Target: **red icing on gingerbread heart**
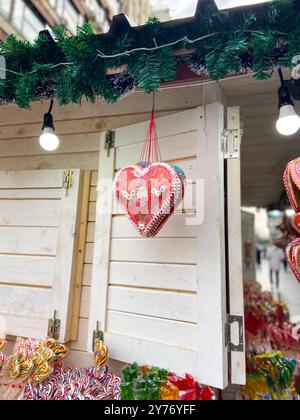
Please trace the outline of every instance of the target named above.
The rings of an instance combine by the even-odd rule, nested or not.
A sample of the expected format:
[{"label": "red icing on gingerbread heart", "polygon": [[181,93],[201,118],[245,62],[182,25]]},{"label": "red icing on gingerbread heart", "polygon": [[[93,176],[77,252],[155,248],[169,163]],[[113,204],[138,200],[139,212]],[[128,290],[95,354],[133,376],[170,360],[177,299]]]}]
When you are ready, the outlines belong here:
[{"label": "red icing on gingerbread heart", "polygon": [[291,226],[295,235],[296,236],[300,236],[300,214],[298,213],[294,215],[293,215],[290,220]]},{"label": "red icing on gingerbread heart", "polygon": [[156,235],[174,212],[175,208],[183,198],[184,188],[184,183],[182,178],[176,170],[171,166],[165,163],[154,163],[145,168],[140,165],[124,167],[117,175],[114,184],[114,193],[121,206],[139,232],[141,236],[148,237],[152,237]]}]

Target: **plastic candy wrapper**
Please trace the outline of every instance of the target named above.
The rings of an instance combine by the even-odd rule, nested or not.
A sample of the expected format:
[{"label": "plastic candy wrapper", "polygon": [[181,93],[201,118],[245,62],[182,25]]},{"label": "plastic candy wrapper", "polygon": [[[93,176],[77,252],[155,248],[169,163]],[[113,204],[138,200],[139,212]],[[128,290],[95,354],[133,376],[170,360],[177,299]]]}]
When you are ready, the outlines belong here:
[{"label": "plastic candy wrapper", "polygon": [[3,400],[17,400],[21,398],[25,387],[29,382],[36,383],[42,382],[53,373],[55,365],[66,357],[68,353],[67,347],[58,343],[54,339],[39,340],[29,339],[27,340],[19,339],[16,344],[13,355],[7,358],[0,352],[0,398]]},{"label": "plastic candy wrapper", "polygon": [[261,355],[253,356],[253,364],[255,371],[247,375],[247,383],[244,389],[244,395],[251,400],[286,400],[293,399],[293,390],[294,374],[297,364],[298,363],[294,360],[285,359],[280,352],[271,354],[266,353]]},{"label": "plastic candy wrapper", "polygon": [[94,353],[94,361],[97,371],[100,371],[106,363],[108,361],[109,355],[108,347],[100,340],[96,340],[95,344]]},{"label": "plastic candy wrapper", "polygon": [[97,368],[71,369],[67,369],[62,365],[57,365],[52,375],[44,382],[36,385],[30,384],[26,385],[23,400],[46,400],[50,401],[65,400],[120,400],[120,387],[121,379],[109,372],[107,368],[103,369],[99,372]]},{"label": "plastic candy wrapper", "polygon": [[139,367],[137,364],[133,364],[126,367],[123,371],[124,381],[121,386],[121,396],[122,400],[168,400],[172,401],[181,400],[214,400],[215,396],[213,390],[209,387],[202,386],[190,375],[188,375],[184,378],[178,376],[165,370],[157,368],[152,368],[148,366]]}]

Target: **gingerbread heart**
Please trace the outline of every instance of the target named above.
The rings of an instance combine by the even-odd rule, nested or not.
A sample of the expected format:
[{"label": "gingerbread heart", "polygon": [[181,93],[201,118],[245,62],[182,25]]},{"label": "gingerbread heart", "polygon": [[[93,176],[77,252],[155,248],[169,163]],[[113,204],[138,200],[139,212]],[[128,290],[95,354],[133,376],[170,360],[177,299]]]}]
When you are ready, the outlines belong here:
[{"label": "gingerbread heart", "polygon": [[295,238],[287,247],[286,252],[287,260],[295,276],[300,283],[300,238]]},{"label": "gingerbread heart", "polygon": [[300,213],[298,213],[294,215],[290,218],[290,229],[294,236],[300,236]]},{"label": "gingerbread heart", "polygon": [[145,166],[141,164],[134,165],[123,168],[116,176],[114,183],[114,193],[117,200],[142,237],[152,237],[157,235],[174,211],[183,198],[184,192],[184,175],[181,170],[166,163],[154,163]]},{"label": "gingerbread heart", "polygon": [[296,213],[300,213],[300,157],[290,162],[287,166],[284,173],[283,179],[286,191],[291,205]]}]

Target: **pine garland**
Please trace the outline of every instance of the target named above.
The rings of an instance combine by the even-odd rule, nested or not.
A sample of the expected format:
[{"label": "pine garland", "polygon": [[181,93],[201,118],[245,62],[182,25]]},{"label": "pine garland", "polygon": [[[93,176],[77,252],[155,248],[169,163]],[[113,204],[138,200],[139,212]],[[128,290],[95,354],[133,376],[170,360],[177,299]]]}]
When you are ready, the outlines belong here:
[{"label": "pine garland", "polygon": [[[175,58],[174,51],[183,48],[191,49],[191,45],[184,41],[173,47],[168,47],[154,51],[140,51],[114,58],[103,58],[97,55],[98,50],[107,55],[113,55],[141,47],[151,48],[155,46],[173,42],[185,37],[194,39],[210,34],[211,36],[193,45],[196,51],[183,59],[194,72],[217,80],[241,71],[253,71],[256,78],[265,79],[270,77],[275,66],[292,67],[292,58],[300,52],[300,5],[298,0],[274,0],[267,4],[228,11],[219,11],[212,0],[205,0],[202,5],[199,17],[195,20],[188,21],[182,25],[171,27],[161,24],[155,19],[150,19],[144,30],[137,31],[133,28],[127,32],[114,38],[94,35],[91,25],[86,24],[78,29],[76,36],[71,36],[61,27],[55,28],[55,42],[42,34],[32,43],[18,39],[13,35],[9,36],[6,43],[0,46],[0,52],[5,58],[8,71],[6,80],[0,80],[0,100],[6,103],[16,103],[21,107],[29,107],[33,101],[43,98],[57,97],[60,105],[79,103],[84,98],[93,102],[99,97],[106,102],[115,102],[137,86],[147,93],[157,90],[162,82],[176,80],[176,66],[179,59]],[[108,69],[121,67],[126,65],[126,71],[121,75],[108,76]]]}]

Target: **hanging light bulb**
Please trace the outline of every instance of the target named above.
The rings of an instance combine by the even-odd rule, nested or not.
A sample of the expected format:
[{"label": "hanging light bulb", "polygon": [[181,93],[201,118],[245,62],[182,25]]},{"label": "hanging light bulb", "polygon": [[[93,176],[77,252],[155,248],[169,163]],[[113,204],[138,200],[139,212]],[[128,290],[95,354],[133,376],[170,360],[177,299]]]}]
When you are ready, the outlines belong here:
[{"label": "hanging light bulb", "polygon": [[59,147],[60,143],[59,139],[55,133],[55,130],[53,121],[53,117],[51,113],[53,108],[53,100],[51,100],[51,102],[49,110],[44,116],[43,131],[40,137],[39,142],[42,148],[47,151],[54,151]]},{"label": "hanging light bulb", "polygon": [[300,118],[295,111],[294,107],[294,103],[292,99],[288,88],[285,83],[281,68],[278,71],[280,76],[281,86],[278,92],[279,98],[279,117],[276,124],[276,127],[279,133],[283,135],[288,136],[295,134],[300,128]]}]

